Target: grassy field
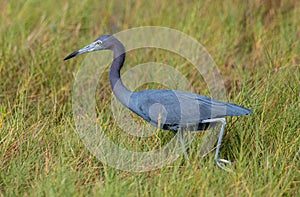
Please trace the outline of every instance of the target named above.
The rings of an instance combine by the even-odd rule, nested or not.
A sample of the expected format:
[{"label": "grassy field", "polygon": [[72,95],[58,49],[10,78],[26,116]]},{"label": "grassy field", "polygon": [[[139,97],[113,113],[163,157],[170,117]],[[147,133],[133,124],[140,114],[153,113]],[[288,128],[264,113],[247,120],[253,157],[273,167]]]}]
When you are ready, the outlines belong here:
[{"label": "grassy field", "polygon": [[[1,0],[0,5],[1,11],[0,29],[1,41],[0,64],[0,194],[4,196],[84,196],[88,195],[103,196],[289,196],[300,196],[300,123],[299,119],[300,97],[300,5],[298,1],[263,0],[243,1],[184,1],[178,0],[169,2],[156,0],[143,3],[131,1],[97,1],[93,0],[71,1],[43,1],[31,0],[15,1]],[[160,169],[139,173],[122,171],[103,164],[88,151],[76,132],[72,114],[72,92],[74,81],[74,75],[79,69],[84,57],[80,57],[67,62],[62,61],[65,56],[89,43],[102,34],[113,33],[134,27],[151,25],[170,27],[183,32],[198,40],[210,53],[222,75],[226,88],[227,100],[248,107],[254,111],[252,116],[228,119],[228,124],[221,150],[221,156],[235,162],[232,168],[237,174],[225,172],[218,168],[213,160],[213,153],[201,160],[197,155],[197,148],[201,142],[193,142],[193,152],[190,158],[191,166],[185,165],[183,157]],[[199,74],[195,74],[191,66],[182,66],[185,61],[165,51],[147,49],[137,51],[128,56],[124,70],[142,62],[155,61],[171,65],[187,77],[197,93],[206,94]],[[112,95],[106,75],[98,86],[97,106],[101,111],[101,123],[114,139],[123,138],[122,130],[114,123],[108,104]],[[173,135],[161,130],[158,137],[165,143]],[[144,85],[141,89],[158,88],[159,84]],[[151,143],[156,143],[152,137],[149,141],[144,139],[136,144]]]}]

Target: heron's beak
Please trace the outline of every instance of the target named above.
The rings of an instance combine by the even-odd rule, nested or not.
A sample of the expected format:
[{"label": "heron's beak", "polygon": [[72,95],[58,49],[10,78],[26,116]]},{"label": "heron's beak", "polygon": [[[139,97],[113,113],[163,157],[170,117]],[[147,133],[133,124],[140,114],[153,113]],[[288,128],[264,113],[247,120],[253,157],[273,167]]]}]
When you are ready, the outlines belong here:
[{"label": "heron's beak", "polygon": [[72,58],[78,55],[80,53],[77,51],[74,52],[65,57],[64,60],[67,60]]},{"label": "heron's beak", "polygon": [[70,54],[66,57],[63,59],[66,60],[70,59],[76,56],[84,53],[93,51],[94,49],[94,44],[91,44],[81,49]]}]

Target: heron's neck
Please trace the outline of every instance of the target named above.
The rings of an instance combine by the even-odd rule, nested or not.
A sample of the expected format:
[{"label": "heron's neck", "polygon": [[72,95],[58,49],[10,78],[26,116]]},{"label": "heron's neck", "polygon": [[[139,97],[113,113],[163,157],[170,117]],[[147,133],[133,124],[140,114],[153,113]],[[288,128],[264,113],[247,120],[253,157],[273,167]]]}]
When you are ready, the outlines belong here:
[{"label": "heron's neck", "polygon": [[118,99],[123,105],[128,106],[129,106],[129,99],[132,92],[125,87],[121,79],[120,72],[125,60],[125,50],[124,46],[120,43],[119,43],[112,48],[113,54],[113,58],[114,58],[111,66],[109,75],[111,87],[113,92]]}]

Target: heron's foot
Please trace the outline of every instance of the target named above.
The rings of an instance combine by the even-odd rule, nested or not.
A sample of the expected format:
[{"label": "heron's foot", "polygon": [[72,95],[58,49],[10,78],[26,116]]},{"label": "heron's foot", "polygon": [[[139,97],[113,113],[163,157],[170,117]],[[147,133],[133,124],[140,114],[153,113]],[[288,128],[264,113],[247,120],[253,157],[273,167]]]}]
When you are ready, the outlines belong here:
[{"label": "heron's foot", "polygon": [[220,158],[216,159],[215,160],[216,164],[217,162],[218,167],[228,172],[230,172],[234,173],[234,171],[227,167],[226,166],[226,165],[230,165],[231,167],[232,163],[233,162],[223,159],[218,159]]},{"label": "heron's foot", "polygon": [[188,151],[186,150],[184,150],[184,156],[188,167],[189,165],[190,167],[190,161],[188,155]]},{"label": "heron's foot", "polygon": [[191,164],[189,160],[186,160],[186,164],[188,167],[192,165]]},{"label": "heron's foot", "polygon": [[189,159],[185,159],[186,165],[187,167],[191,166],[190,160]]},{"label": "heron's foot", "polygon": [[[190,166],[190,164],[191,166],[190,161],[187,154],[186,153],[185,151],[184,158],[182,165],[183,164],[185,160],[186,166]],[[180,157],[180,155],[178,154],[175,156]]]}]

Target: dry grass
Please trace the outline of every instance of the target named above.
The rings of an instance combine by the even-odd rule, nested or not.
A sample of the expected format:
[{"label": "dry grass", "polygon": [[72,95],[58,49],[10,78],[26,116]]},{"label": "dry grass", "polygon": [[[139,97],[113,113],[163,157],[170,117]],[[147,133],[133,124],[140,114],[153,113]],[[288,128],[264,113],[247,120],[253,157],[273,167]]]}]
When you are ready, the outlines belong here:
[{"label": "dry grass", "polygon": [[[145,2],[119,1],[109,1],[105,2],[89,0],[77,1],[14,1],[2,0],[0,4],[1,11],[0,31],[2,48],[0,57],[0,194],[11,196],[74,196],[98,195],[107,196],[158,196],[296,196],[300,194],[300,160],[299,112],[300,82],[299,56],[300,52],[300,4],[296,1],[225,1],[221,2],[209,1],[149,1]],[[76,133],[72,116],[72,91],[74,80],[73,76],[79,68],[83,58],[67,62],[61,61],[66,55],[90,42],[101,34],[114,33],[125,29],[146,25],[164,26],[177,29],[193,37],[205,46],[214,59],[223,76],[228,96],[228,100],[252,108],[254,115],[229,121],[221,152],[222,156],[235,161],[234,168],[237,174],[231,174],[218,169],[213,161],[213,154],[202,160],[195,156],[191,157],[191,168],[181,164],[180,160],[166,167],[144,173],[123,172],[102,164],[86,148]],[[160,50],[151,50],[146,53],[142,51],[133,52],[126,61],[127,65],[134,65],[152,60],[158,60],[173,66],[186,76],[197,92],[203,94],[201,76],[195,73],[190,66],[184,66],[184,60]],[[103,127],[110,131],[116,139],[122,137],[122,132],[112,120],[112,115],[108,108],[111,92],[107,78],[103,78],[97,90],[102,96],[97,100],[101,113]],[[163,132],[158,136],[162,140],[169,140],[170,134]],[[160,87],[149,83],[142,88]]]}]

